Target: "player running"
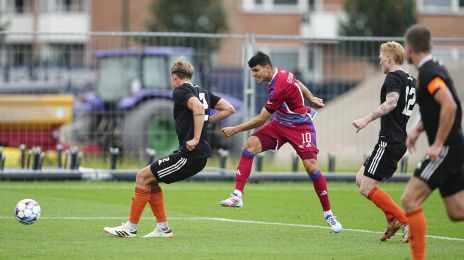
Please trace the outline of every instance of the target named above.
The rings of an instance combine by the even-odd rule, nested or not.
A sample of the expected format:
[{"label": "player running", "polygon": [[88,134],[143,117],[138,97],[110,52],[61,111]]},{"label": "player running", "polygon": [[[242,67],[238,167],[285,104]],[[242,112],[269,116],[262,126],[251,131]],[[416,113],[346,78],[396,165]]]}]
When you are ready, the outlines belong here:
[{"label": "player running", "polygon": [[351,122],[358,132],[370,123],[380,117],[381,128],[379,134],[379,138],[372,153],[367,159],[357,174],[356,179],[356,183],[360,188],[360,193],[382,210],[385,215],[387,221],[387,225],[384,233],[380,238],[381,241],[385,241],[391,237],[401,228],[403,229],[402,243],[408,242],[408,230],[407,219],[403,211],[392,199],[389,195],[378,186],[380,181],[392,177],[397,168],[398,161],[400,160],[406,151],[405,141],[407,136],[406,125],[412,113],[416,98],[415,91],[416,80],[409,73],[404,70],[402,65],[405,57],[405,52],[403,47],[397,42],[388,42],[381,45],[379,58],[381,67],[386,76],[381,89],[380,100],[381,105],[364,117]]},{"label": "player running", "polygon": [[[247,122],[237,126],[223,128],[222,132],[229,137],[239,132],[250,130],[262,126],[249,137],[242,149],[240,160],[237,168],[235,188],[229,198],[219,202],[222,207],[242,208],[243,204],[242,198],[245,185],[251,173],[253,159],[258,153],[272,149],[278,149],[287,142],[291,144],[302,160],[305,168],[313,184],[316,193],[320,200],[324,213],[324,218],[330,226],[332,231],[337,233],[342,230],[342,226],[332,213],[326,181],[318,167],[317,158],[318,149],[316,143],[316,134],[312,119],[316,111],[304,105],[304,97],[319,108],[324,106],[323,100],[313,96],[311,92],[288,71],[281,68],[274,68],[268,55],[259,50],[248,62],[252,74],[259,83],[267,82],[269,97],[260,114]],[[266,122],[272,115],[272,121]]]},{"label": "player running", "polygon": [[[148,233],[144,238],[161,237],[173,237],[173,232],[168,224],[164,204],[163,193],[158,183],[163,182],[168,184],[182,180],[197,174],[205,167],[208,157],[211,157],[211,148],[207,141],[207,124],[216,122],[231,115],[235,111],[232,105],[225,100],[202,88],[191,83],[194,70],[193,66],[183,58],[179,58],[172,65],[170,69],[171,83],[173,90],[175,127],[179,142],[179,150],[166,157],[160,159],[138,172],[136,176],[135,190],[130,209],[130,216],[127,221],[120,226],[114,227],[105,227],[104,231],[114,236],[121,237],[135,237],[137,232],[137,226],[146,204],[149,203],[157,224],[153,232]],[[210,107],[219,111],[210,118]]]}]

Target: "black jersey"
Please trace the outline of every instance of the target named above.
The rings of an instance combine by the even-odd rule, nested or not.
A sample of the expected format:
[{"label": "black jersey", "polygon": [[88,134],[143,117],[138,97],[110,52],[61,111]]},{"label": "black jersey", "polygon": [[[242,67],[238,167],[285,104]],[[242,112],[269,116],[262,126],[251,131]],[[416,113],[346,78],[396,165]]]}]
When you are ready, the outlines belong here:
[{"label": "black jersey", "polygon": [[[176,133],[178,137],[179,145],[179,151],[183,153],[185,157],[195,159],[211,157],[211,148],[207,140],[207,126],[210,113],[210,108],[215,106],[219,102],[220,97],[216,96],[210,92],[198,86],[186,83],[181,86],[174,89],[173,93],[174,105],[174,110],[173,110],[175,122]],[[193,111],[187,107],[188,100],[192,97],[197,97],[202,102],[205,109],[205,114],[204,123],[199,143],[193,151],[188,151],[186,147],[186,142],[192,139],[194,135],[194,128]]]},{"label": "black jersey", "polygon": [[424,63],[419,69],[419,76],[418,95],[417,99],[419,106],[422,120],[428,139],[430,145],[434,143],[438,129],[440,117],[440,106],[434,99],[434,95],[438,89],[445,87],[449,89],[457,106],[457,111],[452,128],[444,144],[445,146],[464,145],[464,139],[461,125],[462,115],[462,111],[461,104],[458,97],[452,80],[445,67],[444,67],[436,61],[431,59]]},{"label": "black jersey", "polygon": [[402,70],[398,70],[393,72],[389,72],[386,76],[384,83],[381,89],[380,102],[381,104],[385,102],[387,94],[393,92],[397,92],[399,95],[399,99],[395,108],[387,114],[381,117],[381,128],[379,134],[379,140],[385,141],[387,143],[399,143],[404,144],[407,136],[406,127],[407,122],[411,115],[416,99],[415,87],[416,81],[409,73]]}]

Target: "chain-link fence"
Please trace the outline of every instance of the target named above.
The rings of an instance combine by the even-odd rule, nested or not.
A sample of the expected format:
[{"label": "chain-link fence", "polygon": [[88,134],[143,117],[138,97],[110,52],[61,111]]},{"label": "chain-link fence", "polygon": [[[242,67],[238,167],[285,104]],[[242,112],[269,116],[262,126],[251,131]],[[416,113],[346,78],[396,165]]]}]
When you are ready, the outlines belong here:
[{"label": "chain-link fence", "polygon": [[[270,55],[274,65],[290,70],[318,96],[326,100],[326,108],[320,110],[316,122],[320,160],[324,165],[329,154],[336,154],[337,168],[343,170],[352,170],[361,164],[364,154],[372,149],[376,141],[379,123],[375,122],[357,135],[351,125],[353,120],[366,114],[379,104],[380,87],[384,78],[378,64],[378,51],[380,43],[390,40],[403,40],[391,38],[355,38],[315,39],[296,36],[171,33],[91,33],[85,34],[3,33],[0,51],[0,145],[16,148],[23,143],[29,148],[39,146],[44,150],[55,150],[59,143],[65,148],[78,147],[84,159],[97,161],[106,158],[110,150],[119,152],[126,162],[145,162],[154,149],[159,157],[175,149],[177,144],[172,117],[172,101],[168,70],[172,60],[183,55],[195,65],[194,83],[201,85],[231,101],[237,109],[237,113],[231,118],[212,127],[210,141],[214,149],[224,148],[231,150],[233,156],[237,156],[246,134],[231,138],[224,138],[217,130],[226,125],[234,125],[244,121],[259,113],[268,96],[266,85],[258,85],[250,75],[246,61],[259,49]],[[459,72],[463,69],[460,61],[464,55],[464,39],[435,39],[434,55],[448,64],[461,97],[464,78]],[[284,149],[273,162],[291,161],[291,154]],[[405,65],[406,69],[415,72],[411,66]]]}]

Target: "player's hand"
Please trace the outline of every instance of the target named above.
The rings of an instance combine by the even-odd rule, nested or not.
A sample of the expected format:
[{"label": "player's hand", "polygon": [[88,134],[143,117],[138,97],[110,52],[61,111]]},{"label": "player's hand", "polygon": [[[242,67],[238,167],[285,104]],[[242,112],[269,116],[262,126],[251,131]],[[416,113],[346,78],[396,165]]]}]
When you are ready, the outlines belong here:
[{"label": "player's hand", "polygon": [[427,152],[427,156],[428,155],[431,162],[436,162],[438,160],[440,152],[442,151],[443,147],[443,145],[432,144],[432,146],[430,146]]},{"label": "player's hand", "polygon": [[195,150],[195,148],[199,142],[199,139],[194,138],[186,142],[186,146],[187,150],[192,151],[194,148]]},{"label": "player's hand", "polygon": [[230,137],[234,135],[238,132],[236,129],[236,127],[226,127],[221,129],[222,132],[225,136]]},{"label": "player's hand", "polygon": [[411,153],[415,151],[415,145],[420,133],[416,131],[412,130],[408,135],[405,142],[407,148]]},{"label": "player's hand", "polygon": [[325,106],[324,101],[323,103],[323,99],[316,97],[315,97],[310,100],[313,104],[314,104],[315,108],[321,108]]},{"label": "player's hand", "polygon": [[363,118],[359,118],[361,119],[357,119],[352,122],[352,125],[357,129],[356,133],[358,133],[361,129],[365,128],[368,124],[369,123],[367,119]]}]

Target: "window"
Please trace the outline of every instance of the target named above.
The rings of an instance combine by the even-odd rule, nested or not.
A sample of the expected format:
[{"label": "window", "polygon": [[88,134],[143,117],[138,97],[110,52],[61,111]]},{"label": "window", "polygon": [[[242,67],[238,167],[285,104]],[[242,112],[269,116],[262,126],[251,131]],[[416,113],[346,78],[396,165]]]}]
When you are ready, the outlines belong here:
[{"label": "window", "polygon": [[85,51],[84,45],[80,44],[50,44],[50,55],[51,63],[60,67],[79,67],[84,65]]},{"label": "window", "polygon": [[14,13],[22,14],[23,13],[30,13],[32,9],[32,1],[30,0],[16,0],[12,1],[9,1],[8,0],[9,4],[13,4],[13,6],[10,6],[9,9],[14,11]]},{"label": "window", "polygon": [[7,61],[6,61],[8,66],[18,67],[31,65],[32,63],[33,58],[32,53],[32,45],[30,44],[14,44],[6,46],[7,52],[6,50],[7,56]]},{"label": "window", "polygon": [[459,12],[464,11],[464,0],[419,0],[418,2],[418,6],[420,10],[427,12],[437,13],[444,12]]},{"label": "window", "polygon": [[290,13],[302,13],[308,10],[308,4],[307,0],[242,0],[241,2],[242,10],[245,12],[263,12]]}]

